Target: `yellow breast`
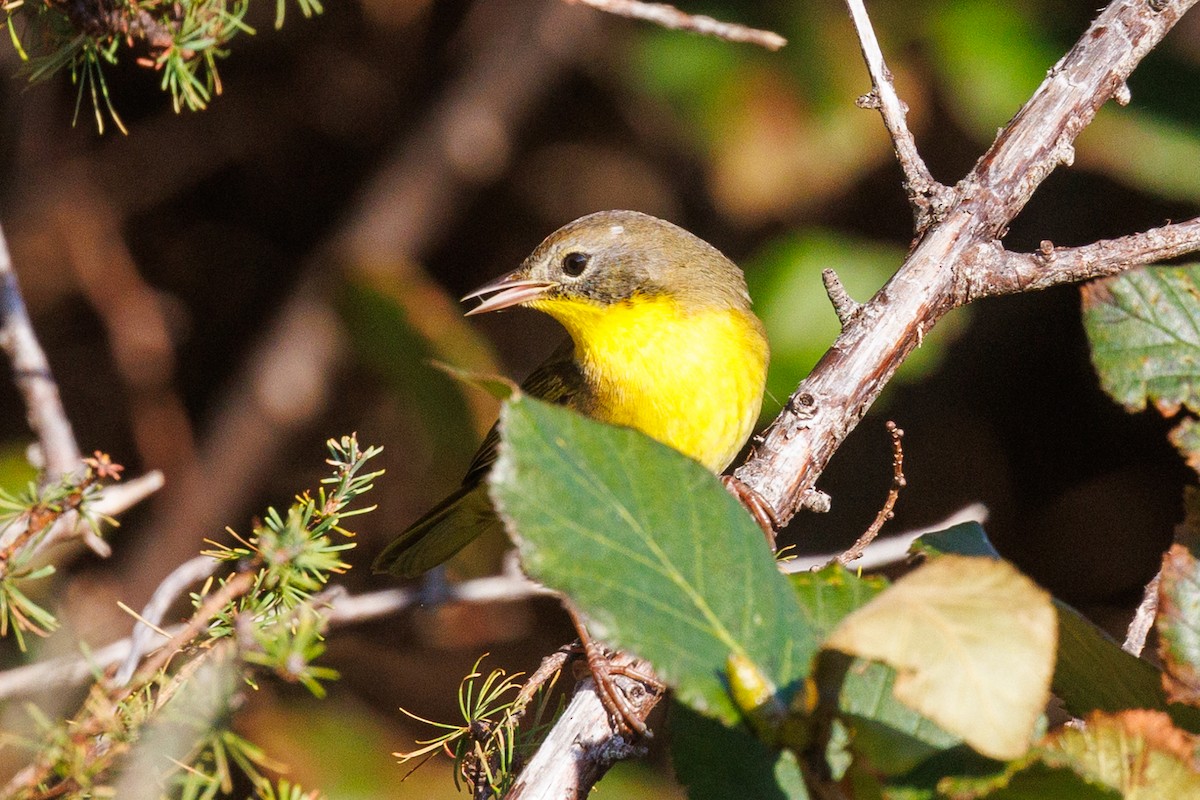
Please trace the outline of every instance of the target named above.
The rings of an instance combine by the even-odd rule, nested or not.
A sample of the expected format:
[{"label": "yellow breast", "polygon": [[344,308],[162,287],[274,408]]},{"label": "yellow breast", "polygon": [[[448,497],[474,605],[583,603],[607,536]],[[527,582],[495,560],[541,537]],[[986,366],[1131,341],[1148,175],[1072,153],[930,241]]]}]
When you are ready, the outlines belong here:
[{"label": "yellow breast", "polygon": [[671,299],[640,297],[608,306],[581,300],[542,300],[529,304],[555,317],[570,332],[590,393],[583,411],[603,421],[633,427],[691,457],[718,474],[729,465],[751,433],[760,411],[769,354],[767,342],[758,319],[737,309],[687,310]]}]

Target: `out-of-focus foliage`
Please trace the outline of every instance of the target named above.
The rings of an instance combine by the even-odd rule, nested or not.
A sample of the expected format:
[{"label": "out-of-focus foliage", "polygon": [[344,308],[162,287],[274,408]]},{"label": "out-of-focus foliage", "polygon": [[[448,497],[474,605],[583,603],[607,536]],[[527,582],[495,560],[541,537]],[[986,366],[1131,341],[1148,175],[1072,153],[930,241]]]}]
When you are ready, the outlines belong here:
[{"label": "out-of-focus foliage", "polygon": [[37,478],[37,471],[30,463],[27,451],[27,444],[23,442],[12,442],[0,447],[0,487],[11,493],[18,490]]},{"label": "out-of-focus foliage", "polygon": [[[103,133],[106,115],[123,131],[127,132],[109,92],[105,73],[123,59],[136,60],[137,65],[159,72],[161,88],[170,94],[175,109],[202,110],[222,89],[216,61],[228,55],[227,45],[239,33],[255,33],[244,20],[249,0],[198,0],[182,3],[143,0],[125,3],[88,2],[29,2],[18,0],[4,5],[11,42],[24,64],[24,71],[31,82],[39,82],[65,70],[77,86],[76,117],[83,102],[90,102],[98,130]],[[319,0],[296,0],[301,12],[307,18],[323,10]],[[276,27],[282,26],[289,0],[277,0]],[[149,55],[140,55],[135,42],[145,47]]]},{"label": "out-of-focus foliage", "polygon": [[791,41],[779,55],[748,48],[732,48],[722,42],[652,30],[637,37],[626,78],[643,92],[674,109],[704,155],[710,191],[723,211],[744,223],[784,217],[824,201],[834,191],[890,158],[890,145],[879,123],[846,101],[863,92],[859,51],[854,39],[826,35],[829,29],[843,23],[842,10],[830,4],[798,4],[770,18]]}]

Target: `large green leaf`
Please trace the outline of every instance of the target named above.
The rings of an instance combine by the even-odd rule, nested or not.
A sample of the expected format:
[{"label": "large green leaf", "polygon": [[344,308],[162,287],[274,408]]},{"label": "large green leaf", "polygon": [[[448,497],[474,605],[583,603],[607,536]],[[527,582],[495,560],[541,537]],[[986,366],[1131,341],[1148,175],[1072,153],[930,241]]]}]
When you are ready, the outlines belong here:
[{"label": "large green leaf", "polygon": [[519,549],[524,567],[530,576],[563,593],[583,612],[593,635],[650,660],[661,677],[676,687],[680,700],[729,724],[742,718],[725,687],[726,664],[731,653],[753,662],[774,685],[786,690],[806,674],[817,644],[786,578],[780,573],[757,525],[712,474],[690,459],[632,429],[612,427],[525,396],[515,396],[502,407],[500,457],[490,476],[491,495]]},{"label": "large green leaf", "polygon": [[1152,402],[1164,415],[1173,415],[1181,406],[1200,411],[1200,264],[1181,267],[1159,267],[1138,269],[1086,285],[1083,292],[1085,325],[1092,348],[1092,358],[1104,389],[1115,399],[1131,410],[1140,410]]}]

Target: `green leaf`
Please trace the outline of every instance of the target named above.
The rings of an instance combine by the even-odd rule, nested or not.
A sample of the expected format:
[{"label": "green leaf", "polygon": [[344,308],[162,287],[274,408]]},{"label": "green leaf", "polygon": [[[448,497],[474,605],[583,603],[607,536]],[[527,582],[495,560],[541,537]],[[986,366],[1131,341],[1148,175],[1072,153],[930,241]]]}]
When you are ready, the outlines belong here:
[{"label": "green leaf", "polygon": [[823,638],[839,624],[843,618],[865,604],[887,588],[889,582],[881,576],[858,576],[840,564],[835,563],[814,572],[799,572],[788,576],[810,627],[816,636]]},{"label": "green leaf", "polygon": [[1196,705],[1200,704],[1200,563],[1184,545],[1174,544],[1164,557],[1159,590],[1160,599],[1156,627],[1160,639],[1159,651],[1167,676],[1165,684],[1170,700]]},{"label": "green leaf", "polygon": [[915,540],[910,547],[910,553],[933,557],[948,554],[967,556],[982,556],[999,559],[1000,555],[990,541],[981,525],[977,522],[972,521],[955,525],[945,530],[922,535]]},{"label": "green leaf", "polygon": [[670,722],[672,759],[680,782],[687,787],[689,800],[726,800],[737,797],[752,798],[756,800],[805,800],[809,797],[798,764],[790,753],[769,748],[743,726],[728,727],[717,720],[706,717],[678,702],[672,705]]},{"label": "green leaf", "polygon": [[462,383],[482,389],[495,398],[502,401],[507,399],[520,389],[518,385],[507,377],[463,369],[436,360],[432,360],[429,365]]},{"label": "green leaf", "polygon": [[823,691],[835,680],[841,678],[837,690],[837,713],[850,732],[849,749],[858,757],[865,758],[871,771],[885,776],[897,776],[908,772],[938,753],[960,746],[963,738],[947,732],[932,721],[898,700],[894,690],[896,671],[891,667],[878,662],[827,652],[820,659],[817,680]]},{"label": "green leaf", "polygon": [[692,460],[634,430],[605,425],[563,408],[518,395],[502,407],[500,456],[489,478],[492,499],[517,544],[527,574],[568,596],[584,614],[593,635],[650,660],[661,677],[676,687],[681,701],[731,724],[742,718],[727,692],[724,678],[728,656],[733,653],[754,663],[771,682],[785,692],[806,674],[818,640],[806,624],[788,580],[779,571],[757,525],[711,473]]},{"label": "green leaf", "polygon": [[1050,738],[1046,745],[1046,760],[1066,764],[1082,775],[1118,790],[1124,800],[1157,800],[1200,797],[1200,774],[1194,764],[1198,743],[1197,738],[1175,728],[1165,713],[1148,711],[1130,711],[1115,715],[1092,715],[1084,728],[1064,728]]},{"label": "green leaf", "polygon": [[[1162,673],[1151,664],[1126,652],[1106,633],[1067,604],[1054,599],[1058,622],[1058,649],[1051,689],[1072,716],[1083,717],[1095,711],[1117,712],[1135,707],[1168,711],[1177,724],[1191,731],[1200,731],[1200,712],[1185,705],[1168,703],[1162,687]],[[996,553],[983,529],[975,523],[965,523],[940,532],[921,536],[913,545],[912,550],[933,557],[947,553],[968,554]]]},{"label": "green leaf", "polygon": [[1083,289],[1084,324],[1092,347],[1092,358],[1104,389],[1115,399],[1131,411],[1141,410],[1151,403],[1164,415],[1171,416],[1182,406],[1200,411],[1200,265],[1144,268],[1085,285]]},{"label": "green leaf", "polygon": [[1048,697],[1054,662],[1057,628],[1050,596],[1006,562],[998,560],[947,555],[928,563],[909,574],[842,622],[825,643],[825,647],[887,663],[897,670],[894,692],[897,698],[985,755],[1000,759],[1015,758],[1026,751]]},{"label": "green leaf", "polygon": [[1161,673],[1154,666],[1124,651],[1117,642],[1071,607],[1058,602],[1060,630],[1059,646],[1060,652],[1052,687],[1070,714],[1080,718],[1094,711],[1115,712],[1130,708],[1166,709],[1166,702],[1161,687]]}]

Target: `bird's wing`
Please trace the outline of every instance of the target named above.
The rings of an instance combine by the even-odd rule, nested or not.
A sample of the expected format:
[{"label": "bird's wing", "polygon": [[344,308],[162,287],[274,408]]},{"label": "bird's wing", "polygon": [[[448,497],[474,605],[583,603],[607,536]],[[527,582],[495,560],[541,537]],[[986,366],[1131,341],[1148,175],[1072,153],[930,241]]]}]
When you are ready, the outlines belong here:
[{"label": "bird's wing", "polygon": [[444,562],[472,541],[499,523],[483,485],[469,486],[464,485],[424,515],[387,546],[372,565],[376,573],[386,572],[401,578],[413,578]]},{"label": "bird's wing", "polygon": [[[494,425],[477,451],[460,488],[420,518],[388,545],[374,563],[374,570],[405,578],[415,577],[448,559],[478,536],[500,523],[481,483],[497,457],[499,440],[498,426]],[[582,409],[587,398],[581,372],[574,362],[572,345],[568,343],[558,349],[523,382],[522,389],[529,395],[548,402],[563,404]]]},{"label": "bird's wing", "polygon": [[[573,344],[569,339],[531,373],[521,385],[521,390],[532,397],[548,402],[581,409],[581,401],[586,393],[583,375],[574,358]],[[463,479],[463,486],[472,486],[483,480],[498,456],[499,429],[498,423],[493,425],[478,449]]]}]

